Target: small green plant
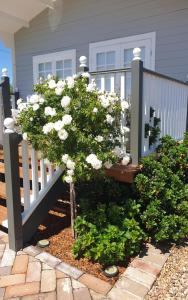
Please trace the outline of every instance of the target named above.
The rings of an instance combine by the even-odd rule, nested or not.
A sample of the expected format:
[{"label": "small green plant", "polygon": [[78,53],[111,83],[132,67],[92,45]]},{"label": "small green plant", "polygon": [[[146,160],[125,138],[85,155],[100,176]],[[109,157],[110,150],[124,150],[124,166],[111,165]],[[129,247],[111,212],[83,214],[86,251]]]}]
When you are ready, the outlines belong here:
[{"label": "small green plant", "polygon": [[170,240],[177,241],[187,236],[188,232],[188,149],[187,134],[181,143],[177,142],[168,136],[162,138],[160,147],[159,147],[156,156],[155,154],[148,157],[143,160],[143,166],[142,173],[136,176],[135,182],[138,194],[138,202],[141,206],[141,220],[145,230],[150,237],[157,241]]}]

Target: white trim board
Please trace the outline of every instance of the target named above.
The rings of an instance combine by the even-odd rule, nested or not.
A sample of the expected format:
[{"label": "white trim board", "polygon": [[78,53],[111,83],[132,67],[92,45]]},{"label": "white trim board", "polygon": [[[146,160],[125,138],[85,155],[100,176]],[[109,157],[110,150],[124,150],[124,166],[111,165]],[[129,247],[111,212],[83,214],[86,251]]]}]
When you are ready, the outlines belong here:
[{"label": "white trim board", "polygon": [[34,84],[36,84],[38,79],[37,77],[38,71],[38,65],[39,63],[52,62],[53,66],[52,69],[52,73],[55,74],[55,62],[59,60],[70,59],[72,59],[72,70],[74,75],[76,72],[76,49],[70,49],[72,50],[68,50],[56,52],[33,56],[33,80]]},{"label": "white trim board", "polygon": [[137,35],[121,38],[114,39],[103,41],[92,43],[89,44],[89,63],[90,71],[96,71],[96,53],[102,52],[108,50],[114,50],[118,52],[118,55],[117,68],[122,68],[120,61],[124,49],[134,48],[137,47],[145,47],[146,49],[146,63],[145,65],[148,69],[155,70],[155,59],[156,37],[156,32],[152,32],[148,33]]}]

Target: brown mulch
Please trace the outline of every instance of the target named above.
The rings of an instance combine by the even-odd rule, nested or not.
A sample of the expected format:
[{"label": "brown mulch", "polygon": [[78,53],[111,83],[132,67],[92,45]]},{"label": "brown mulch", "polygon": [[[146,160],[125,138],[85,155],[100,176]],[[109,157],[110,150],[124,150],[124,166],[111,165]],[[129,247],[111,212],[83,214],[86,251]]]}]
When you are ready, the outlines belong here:
[{"label": "brown mulch", "polygon": [[99,263],[92,262],[85,258],[82,258],[78,260],[73,257],[71,249],[75,239],[72,238],[70,224],[70,216],[69,211],[70,211],[68,202],[65,202],[59,199],[55,205],[53,209],[49,211],[48,216],[39,227],[32,241],[34,245],[41,239],[47,239],[50,241],[50,245],[44,249],[46,251],[60,259],[64,262],[76,267],[81,270],[88,273],[93,275],[111,284],[113,284],[117,281],[119,277],[125,270],[128,263],[127,261],[124,266],[118,266],[119,270],[119,275],[113,278],[108,278],[103,274],[102,267]]}]

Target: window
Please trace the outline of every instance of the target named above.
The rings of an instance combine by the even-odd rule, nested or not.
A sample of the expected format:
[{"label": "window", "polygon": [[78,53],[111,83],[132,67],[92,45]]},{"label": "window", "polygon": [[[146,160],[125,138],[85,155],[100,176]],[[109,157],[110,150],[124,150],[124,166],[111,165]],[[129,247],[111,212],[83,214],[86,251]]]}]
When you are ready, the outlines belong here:
[{"label": "window", "polygon": [[[116,39],[100,42],[90,44],[89,63],[90,71],[105,71],[109,70],[126,68],[130,68],[133,57],[133,48],[137,47],[141,48],[141,57],[143,61],[145,67],[151,69],[155,70],[155,32],[144,34],[129,37]],[[96,80],[98,87],[101,88],[101,76],[105,77],[105,90],[111,90],[111,79],[112,73],[108,72],[110,73],[103,75],[97,75]],[[125,77],[125,96],[128,97],[130,96],[131,86],[131,72],[126,72]],[[120,73],[115,75],[115,88],[117,92],[119,87],[120,90]]]},{"label": "window", "polygon": [[34,84],[35,82],[36,84],[40,77],[45,78],[47,78],[48,74],[51,74],[56,76],[60,79],[64,79],[69,76],[72,76],[75,72],[76,74],[76,50],[66,50],[68,51],[64,51],[53,53],[42,55],[34,56],[33,59],[33,74]]}]

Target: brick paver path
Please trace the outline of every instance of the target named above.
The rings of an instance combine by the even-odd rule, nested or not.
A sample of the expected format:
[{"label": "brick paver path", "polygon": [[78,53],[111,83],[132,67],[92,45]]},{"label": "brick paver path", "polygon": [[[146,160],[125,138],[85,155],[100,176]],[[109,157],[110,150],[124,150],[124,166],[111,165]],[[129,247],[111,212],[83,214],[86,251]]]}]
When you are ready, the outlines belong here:
[{"label": "brick paver path", "polygon": [[84,272],[63,262],[59,259],[49,254],[34,246],[29,246],[16,253],[9,249],[8,240],[8,236],[4,233],[0,231],[0,300],[57,300],[139,300],[143,299],[151,288],[162,267],[167,259],[168,255],[160,253],[160,251],[150,246],[148,249],[148,253],[140,258],[139,256],[133,261],[113,287],[110,284]]}]

